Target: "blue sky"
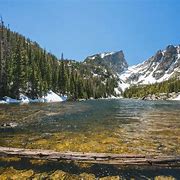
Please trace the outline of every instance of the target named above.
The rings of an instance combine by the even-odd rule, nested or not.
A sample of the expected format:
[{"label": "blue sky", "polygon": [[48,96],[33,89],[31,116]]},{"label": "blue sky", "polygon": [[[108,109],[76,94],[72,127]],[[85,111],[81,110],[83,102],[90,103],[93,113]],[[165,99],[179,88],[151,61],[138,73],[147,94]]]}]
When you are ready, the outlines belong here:
[{"label": "blue sky", "polygon": [[123,50],[125,54],[125,57],[130,65],[139,63],[153,55],[157,50],[165,48],[168,44],[172,44],[176,45],[180,44],[180,0],[0,0],[0,12],[6,24],[10,24],[11,29],[20,33],[33,40],[38,42],[41,46],[57,56],[60,57],[62,52],[64,53],[64,57],[66,58],[78,60],[83,60],[86,56],[105,51],[114,51]]}]

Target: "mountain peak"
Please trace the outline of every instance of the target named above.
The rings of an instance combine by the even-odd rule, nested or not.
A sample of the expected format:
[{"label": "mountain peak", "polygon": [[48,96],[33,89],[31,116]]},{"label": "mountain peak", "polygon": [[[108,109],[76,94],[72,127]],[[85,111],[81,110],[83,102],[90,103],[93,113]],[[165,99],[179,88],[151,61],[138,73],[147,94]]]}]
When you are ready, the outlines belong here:
[{"label": "mountain peak", "polygon": [[117,73],[121,73],[122,72],[129,67],[128,66],[128,65],[125,59],[124,54],[122,50],[118,51],[108,52],[105,52],[101,53],[90,56],[87,57],[85,61],[85,62],[92,63],[98,65],[105,65],[105,66],[110,68],[112,70]]},{"label": "mountain peak", "polygon": [[179,70],[180,62],[180,47],[178,46],[169,45],[163,50],[161,50],[157,51],[155,55],[151,57],[147,60],[142,63],[139,64],[128,68],[128,70],[121,74],[120,78],[123,82],[133,84],[151,84],[161,82],[169,79],[180,73],[180,68]]}]

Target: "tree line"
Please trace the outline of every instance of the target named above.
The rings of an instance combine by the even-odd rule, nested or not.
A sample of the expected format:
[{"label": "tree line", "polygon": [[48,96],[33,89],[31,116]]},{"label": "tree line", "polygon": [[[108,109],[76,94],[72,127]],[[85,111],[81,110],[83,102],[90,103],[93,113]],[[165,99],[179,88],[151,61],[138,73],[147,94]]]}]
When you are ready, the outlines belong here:
[{"label": "tree line", "polygon": [[[105,97],[115,95],[114,88],[117,87],[117,79],[113,75],[110,70],[103,71],[105,67],[97,66],[80,62],[76,62],[72,60],[63,59],[59,60],[57,57],[50,53],[40,47],[38,43],[34,42],[27,38],[16,32],[11,31],[9,27],[5,26],[3,21],[1,19],[0,26],[0,98],[3,98],[5,96],[9,96],[18,99],[21,93],[22,93],[33,99],[36,98],[41,97],[47,93],[50,90],[62,95],[67,94],[69,98],[76,99],[81,98],[85,98],[87,99],[91,97],[96,98]],[[99,75],[95,76],[96,72]]]},{"label": "tree line", "polygon": [[129,88],[124,91],[124,97],[127,98],[141,98],[146,96],[150,94],[152,95],[153,94],[157,95],[161,93],[165,93],[180,92],[180,80],[177,75],[176,77],[173,78],[163,82],[159,83],[152,84],[148,85],[135,85]]}]

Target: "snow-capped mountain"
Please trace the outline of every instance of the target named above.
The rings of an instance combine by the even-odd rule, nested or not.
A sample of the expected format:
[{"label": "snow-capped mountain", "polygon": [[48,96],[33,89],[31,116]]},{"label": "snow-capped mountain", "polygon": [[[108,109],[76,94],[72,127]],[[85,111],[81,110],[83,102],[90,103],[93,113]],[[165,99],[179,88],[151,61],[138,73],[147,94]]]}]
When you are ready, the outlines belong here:
[{"label": "snow-capped mountain", "polygon": [[103,52],[105,53],[101,53],[90,56],[87,57],[90,59],[94,59],[99,56],[102,58],[106,57],[104,56],[109,56],[115,53],[116,52]]},{"label": "snow-capped mountain", "polygon": [[165,50],[160,50],[153,56],[148,59],[142,63],[132,66],[128,67],[128,65],[124,57],[123,51],[113,52],[109,52],[101,53],[90,56],[87,57],[84,62],[85,64],[89,64],[93,65],[98,66],[105,69],[111,70],[114,75],[114,77],[120,77],[118,79],[118,86],[115,90],[116,94],[120,94],[127,88],[133,85],[143,85],[157,83],[165,81],[177,75],[180,76],[180,46],[178,46],[168,45]]},{"label": "snow-capped mountain", "polygon": [[136,84],[152,84],[157,82],[161,82],[169,79],[175,76],[180,74],[180,46],[178,46],[168,45],[166,49],[162,51],[160,50],[153,56],[147,60],[142,63],[130,67],[119,75],[120,81],[121,82],[119,85],[122,89],[123,90],[131,85]]},{"label": "snow-capped mountain", "polygon": [[109,68],[116,73],[121,73],[126,69],[128,68],[128,65],[125,59],[123,51],[119,51],[115,52],[106,52],[97,54],[90,56],[87,57],[85,61],[85,63],[89,63],[97,65],[102,65],[107,67],[108,68]]}]

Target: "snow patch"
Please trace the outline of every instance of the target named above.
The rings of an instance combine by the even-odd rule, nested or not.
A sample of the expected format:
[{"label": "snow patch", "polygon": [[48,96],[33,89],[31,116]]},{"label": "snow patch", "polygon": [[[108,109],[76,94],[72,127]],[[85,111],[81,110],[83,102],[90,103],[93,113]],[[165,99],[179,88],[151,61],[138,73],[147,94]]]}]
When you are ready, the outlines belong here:
[{"label": "snow patch", "polygon": [[124,92],[126,88],[129,88],[130,86],[130,84],[129,83],[119,82],[118,83],[118,87]]},{"label": "snow patch", "polygon": [[14,99],[7,96],[6,96],[2,99],[5,99],[3,100],[7,102],[5,103],[20,103],[20,100]]},{"label": "snow patch", "polygon": [[91,56],[87,58],[94,60],[96,57],[97,56],[92,56],[91,58]]},{"label": "snow patch", "polygon": [[89,56],[88,59],[92,59],[93,61],[97,56],[101,56],[99,57],[104,58],[106,56],[112,55],[116,52],[103,52],[105,53],[100,53],[95,55]]},{"label": "snow patch", "polygon": [[66,100],[67,98],[67,96],[60,96],[53,92],[54,91],[49,91],[46,96],[43,97],[45,103],[46,102],[61,102]]},{"label": "snow patch", "polygon": [[7,102],[3,100],[0,100],[0,104],[7,104]]},{"label": "snow patch", "polygon": [[179,94],[176,98],[170,100],[180,100],[180,96]]},{"label": "snow patch", "polygon": [[106,53],[101,53],[100,56],[101,58],[105,58],[103,57],[108,56],[114,54],[116,52],[104,52]]},{"label": "snow patch", "polygon": [[177,54],[177,59],[180,59],[180,53]]},{"label": "snow patch", "polygon": [[118,95],[122,94],[120,93],[122,92],[118,89],[120,88],[114,88],[115,93]]},{"label": "snow patch", "polygon": [[21,103],[28,103],[32,100],[26,96],[22,94],[20,94],[20,99]]},{"label": "snow patch", "polygon": [[26,96],[22,94],[20,94],[19,100],[11,98],[6,96],[3,99],[5,100],[1,100],[0,103],[1,104],[6,104],[19,103],[23,104],[30,103],[45,102],[60,102],[65,101],[67,100],[67,96],[60,96],[53,92],[54,91],[49,91],[46,96],[44,96],[41,98],[35,99],[31,99]]}]

